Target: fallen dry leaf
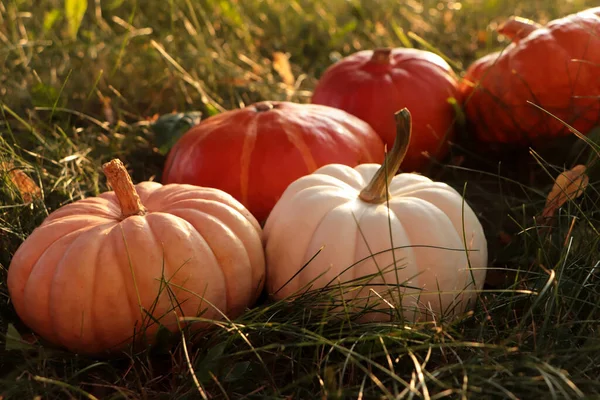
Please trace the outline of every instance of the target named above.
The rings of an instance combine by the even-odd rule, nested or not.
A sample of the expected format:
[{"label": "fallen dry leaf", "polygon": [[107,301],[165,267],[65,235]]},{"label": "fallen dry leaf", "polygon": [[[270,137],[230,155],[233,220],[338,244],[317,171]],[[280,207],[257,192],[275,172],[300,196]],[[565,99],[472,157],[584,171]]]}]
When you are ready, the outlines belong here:
[{"label": "fallen dry leaf", "polygon": [[113,110],[111,104],[111,98],[104,96],[98,91],[98,95],[102,104],[102,111],[104,115],[105,119],[109,124],[113,124],[115,121]]},{"label": "fallen dry leaf", "polygon": [[498,238],[501,244],[505,245],[509,244],[512,240],[512,235],[502,230],[498,232]]},{"label": "fallen dry leaf", "polygon": [[11,182],[18,190],[23,200],[27,203],[31,202],[35,198],[41,198],[41,190],[37,184],[24,172],[16,168],[12,162],[0,162],[0,170],[7,173]]},{"label": "fallen dry leaf", "polygon": [[273,55],[273,66],[276,71],[280,76],[285,84],[290,87],[294,87],[295,79],[290,66],[289,59],[287,55],[281,52],[274,52]]},{"label": "fallen dry leaf", "polygon": [[589,179],[586,173],[585,174],[586,168],[584,165],[578,165],[569,170],[565,171],[556,178],[554,185],[547,197],[545,207],[542,213],[542,218],[551,218],[559,208],[563,206],[567,201],[575,199],[583,194],[583,192],[588,185]]}]

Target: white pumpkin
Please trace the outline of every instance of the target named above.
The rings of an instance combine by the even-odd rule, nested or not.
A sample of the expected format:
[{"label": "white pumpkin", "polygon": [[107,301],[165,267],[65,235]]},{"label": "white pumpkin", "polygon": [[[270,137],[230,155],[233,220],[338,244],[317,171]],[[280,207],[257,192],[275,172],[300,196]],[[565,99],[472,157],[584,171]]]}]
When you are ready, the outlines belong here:
[{"label": "white pumpkin", "polygon": [[[383,166],[376,164],[363,164],[353,168],[338,164],[327,165],[289,185],[267,219],[265,229],[267,269],[266,288],[273,298],[282,299],[312,289],[343,285],[335,299],[353,300],[350,308],[368,307],[378,311],[365,312],[361,320],[386,320],[401,311],[405,319],[414,321],[433,318],[433,314],[455,315],[472,307],[477,291],[482,288],[486,274],[487,244],[483,229],[476,215],[458,192],[448,185],[414,173],[396,174],[410,141],[411,121],[409,110],[403,109],[396,114],[398,130],[396,141]],[[369,277],[367,282],[355,281],[362,277]]]}]

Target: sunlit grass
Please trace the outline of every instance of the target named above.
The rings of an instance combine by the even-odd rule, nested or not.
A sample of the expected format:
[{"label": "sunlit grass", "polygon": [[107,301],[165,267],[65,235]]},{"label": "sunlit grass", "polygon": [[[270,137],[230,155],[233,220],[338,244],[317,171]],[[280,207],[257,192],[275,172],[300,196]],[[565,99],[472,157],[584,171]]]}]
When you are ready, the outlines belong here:
[{"label": "sunlit grass", "polygon": [[[595,155],[590,146],[574,138],[554,143],[539,154],[523,149],[498,154],[471,147],[462,131],[449,160],[431,170],[431,176],[449,183],[465,194],[484,224],[489,243],[490,263],[487,285],[475,310],[459,320],[407,325],[395,323],[359,324],[334,298],[340,287],[299,297],[292,302],[271,302],[265,298],[235,321],[213,321],[214,330],[202,337],[176,335],[150,351],[133,349],[112,360],[101,360],[74,355],[57,349],[8,341],[9,349],[0,349],[0,395],[7,399],[44,398],[204,398],[301,398],[546,398],[589,398],[600,395],[600,295],[599,178],[597,166],[589,169],[590,183],[583,197],[562,207],[551,227],[540,226],[535,217],[540,215],[553,179],[573,162],[585,163]],[[30,331],[20,323],[9,300],[4,278],[13,252],[48,213],[66,204],[108,189],[99,166],[117,156],[127,164],[134,181],[159,180],[165,156],[159,149],[161,139],[151,125],[157,116],[173,112],[201,111],[203,117],[264,99],[307,102],[319,76],[334,61],[357,50],[382,46],[411,46],[430,49],[444,56],[460,75],[472,60],[505,44],[493,28],[513,13],[543,21],[597,4],[592,1],[390,1],[378,0],[204,1],[176,0],[161,2],[91,1],[75,38],[71,38],[62,0],[22,0],[0,2],[0,162],[11,162],[41,188],[41,197],[28,202],[10,182],[9,170],[0,172],[0,299],[0,333],[13,329],[30,341]],[[295,84],[287,85],[272,64],[275,51],[288,54]]]}]

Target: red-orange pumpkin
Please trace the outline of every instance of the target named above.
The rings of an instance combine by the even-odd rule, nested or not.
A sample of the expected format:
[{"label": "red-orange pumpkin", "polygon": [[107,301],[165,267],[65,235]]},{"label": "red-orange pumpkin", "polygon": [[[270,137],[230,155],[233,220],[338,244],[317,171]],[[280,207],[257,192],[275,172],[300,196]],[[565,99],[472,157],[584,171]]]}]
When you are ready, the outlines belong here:
[{"label": "red-orange pumpkin", "polygon": [[503,143],[535,143],[544,138],[569,134],[568,127],[536,106],[540,107],[585,133],[600,122],[600,6],[551,21],[544,27],[532,21],[513,16],[497,31],[513,41],[502,51],[486,55],[473,63],[468,69],[460,85],[461,97],[469,121],[476,136],[483,141]]},{"label": "red-orange pumpkin", "polygon": [[313,93],[312,102],[342,109],[368,122],[382,138],[389,149],[393,148],[396,132],[394,113],[405,107],[409,109],[413,118],[413,133],[407,154],[401,166],[403,171],[419,171],[429,164],[429,157],[422,152],[427,152],[429,156],[440,159],[447,153],[448,145],[447,140],[454,136],[454,110],[448,99],[457,96],[457,78],[448,64],[438,55],[424,50],[404,48],[384,49],[359,51],[339,61],[327,69],[320,79]]},{"label": "red-orange pumpkin", "polygon": [[284,102],[260,102],[241,109],[231,110],[206,119],[185,133],[170,151],[164,170],[162,183],[184,183],[217,188],[229,193],[249,209],[259,221],[265,220],[277,200],[289,184],[300,177],[311,173],[321,166],[332,163],[341,163],[352,167],[365,162],[383,162],[384,146],[380,138],[367,123],[341,110],[319,105]]}]

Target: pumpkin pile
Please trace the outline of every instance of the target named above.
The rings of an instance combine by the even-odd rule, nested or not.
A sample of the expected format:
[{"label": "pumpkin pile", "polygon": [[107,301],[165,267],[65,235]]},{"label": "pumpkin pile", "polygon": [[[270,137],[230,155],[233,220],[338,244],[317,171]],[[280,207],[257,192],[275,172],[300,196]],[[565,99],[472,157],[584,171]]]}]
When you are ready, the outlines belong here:
[{"label": "pumpkin pile", "polygon": [[361,320],[382,321],[398,315],[412,322],[461,313],[472,308],[485,279],[488,259],[486,238],[479,218],[460,193],[445,183],[420,175],[434,159],[443,160],[455,135],[455,102],[463,106],[474,136],[483,142],[524,143],[569,133],[560,118],[585,134],[600,121],[600,6],[550,22],[545,26],[514,16],[498,31],[513,40],[505,50],[482,57],[470,66],[461,81],[440,56],[422,50],[398,48],[356,52],[329,67],[319,81],[309,105],[283,101],[264,101],[204,119],[185,133],[169,151],[161,182],[142,182],[134,185],[123,164],[117,159],[102,166],[111,191],[66,205],[52,212],[19,247],[8,270],[8,287],[16,312],[29,327],[50,342],[77,352],[94,353],[117,350],[141,337],[152,344],[160,325],[174,332],[183,326],[182,317],[235,318],[255,303],[264,286],[274,299],[287,299],[310,290],[344,286],[334,297],[363,314]]}]

